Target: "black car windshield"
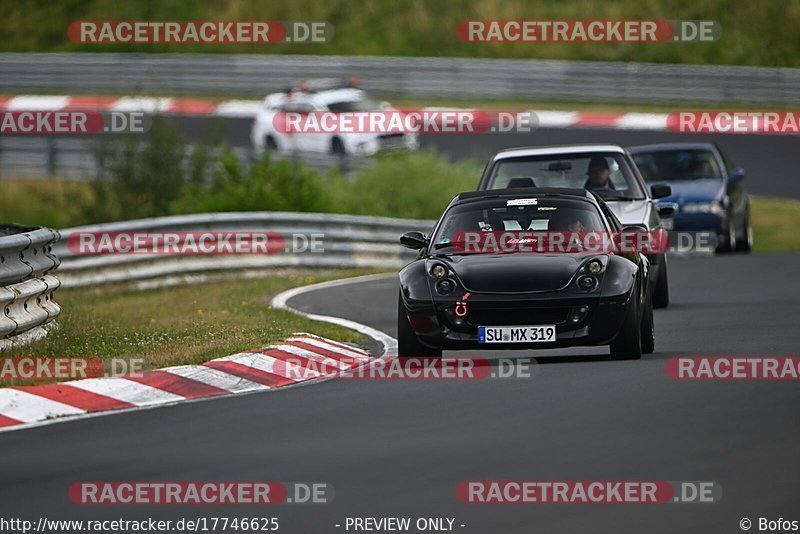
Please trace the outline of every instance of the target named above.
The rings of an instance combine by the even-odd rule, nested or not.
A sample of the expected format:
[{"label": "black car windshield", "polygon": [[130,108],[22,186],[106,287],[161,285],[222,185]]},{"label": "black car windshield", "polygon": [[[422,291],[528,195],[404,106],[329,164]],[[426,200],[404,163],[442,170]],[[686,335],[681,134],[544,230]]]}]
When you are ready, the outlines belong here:
[{"label": "black car windshield", "polygon": [[500,159],[493,166],[485,189],[498,189],[522,187],[549,187],[589,189],[610,200],[617,199],[644,199],[645,195],[623,154],[611,152],[586,152],[571,154],[524,156]]},{"label": "black car windshield", "polygon": [[523,197],[484,200],[457,205],[448,210],[443,217],[432,240],[434,250],[452,253],[464,250],[458,246],[459,242],[469,238],[465,236],[491,232],[515,232],[519,233],[536,231],[551,232],[587,232],[608,230],[597,208],[592,204],[583,200],[548,197]]},{"label": "black car windshield", "polygon": [[634,153],[633,157],[640,171],[647,182],[706,180],[721,180],[722,176],[716,159],[711,151],[700,149],[693,149],[689,150],[671,150]]}]

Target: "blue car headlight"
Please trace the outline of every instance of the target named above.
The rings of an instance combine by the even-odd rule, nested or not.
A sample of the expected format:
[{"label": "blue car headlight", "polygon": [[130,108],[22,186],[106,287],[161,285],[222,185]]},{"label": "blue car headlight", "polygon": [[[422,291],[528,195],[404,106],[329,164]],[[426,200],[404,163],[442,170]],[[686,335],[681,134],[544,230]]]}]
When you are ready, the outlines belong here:
[{"label": "blue car headlight", "polygon": [[681,207],[681,211],[686,214],[709,213],[718,215],[723,213],[723,207],[719,201],[712,201],[710,202],[700,202],[686,203]]}]

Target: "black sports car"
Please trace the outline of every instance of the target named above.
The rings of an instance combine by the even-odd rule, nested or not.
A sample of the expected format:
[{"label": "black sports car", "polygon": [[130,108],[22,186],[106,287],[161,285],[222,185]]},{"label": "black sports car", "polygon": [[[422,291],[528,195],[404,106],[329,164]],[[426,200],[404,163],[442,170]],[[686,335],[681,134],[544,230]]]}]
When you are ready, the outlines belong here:
[{"label": "black sports car", "polygon": [[[624,229],[602,199],[583,189],[524,188],[462,193],[452,200],[429,237],[417,231],[404,234],[399,241],[407,247],[420,250],[418,259],[399,271],[400,287],[398,314],[398,350],[400,356],[440,356],[443,349],[532,349],[587,345],[610,345],[612,357],[633,360],[653,351],[655,345],[648,259],[643,253],[619,243],[600,249],[579,243],[565,248],[549,246],[563,232],[578,232],[570,235],[624,235],[644,230],[640,227]],[[548,238],[553,241],[545,247],[541,246]]]}]

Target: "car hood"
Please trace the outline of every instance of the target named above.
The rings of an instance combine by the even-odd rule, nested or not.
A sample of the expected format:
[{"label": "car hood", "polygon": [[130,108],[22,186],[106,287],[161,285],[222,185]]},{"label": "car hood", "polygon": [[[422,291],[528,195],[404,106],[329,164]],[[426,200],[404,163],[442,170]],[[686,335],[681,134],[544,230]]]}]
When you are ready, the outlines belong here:
[{"label": "car hood", "polygon": [[536,292],[557,290],[566,286],[586,259],[597,254],[560,254],[515,253],[511,254],[477,254],[454,256],[444,259],[450,266],[466,289],[471,292],[496,292],[500,293],[515,292]]},{"label": "car hood", "polygon": [[649,201],[645,199],[640,200],[626,201],[619,201],[607,200],[606,204],[618,218],[623,225],[642,224],[647,225],[649,218]]},{"label": "car hood", "polygon": [[712,201],[721,197],[723,190],[723,184],[722,180],[714,179],[708,180],[687,180],[660,182],[669,185],[672,189],[672,195],[658,200],[661,202],[676,202],[680,204],[685,202],[702,201]]}]

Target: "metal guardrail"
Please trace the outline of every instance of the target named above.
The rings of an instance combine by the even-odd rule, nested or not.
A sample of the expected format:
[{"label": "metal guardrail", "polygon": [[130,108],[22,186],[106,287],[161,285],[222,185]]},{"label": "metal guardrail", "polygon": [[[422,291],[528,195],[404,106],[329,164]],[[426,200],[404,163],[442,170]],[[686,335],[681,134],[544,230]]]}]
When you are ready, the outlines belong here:
[{"label": "metal guardrail", "polygon": [[0,224],[0,349],[41,337],[46,335],[47,328],[60,312],[60,307],[53,299],[53,293],[60,285],[60,280],[49,273],[59,265],[59,258],[52,253],[52,246],[59,238],[59,233],[52,229]]},{"label": "metal guardrail", "polygon": [[[397,219],[377,217],[311,213],[277,212],[238,212],[162,217],[79,227],[61,230],[62,239],[53,247],[62,262],[58,272],[65,288],[117,282],[161,280],[178,277],[189,278],[197,274],[236,270],[262,271],[266,269],[295,267],[314,268],[354,268],[358,267],[395,268],[414,259],[414,252],[400,247],[399,236],[408,231],[430,232],[435,221]],[[146,254],[82,255],[70,249],[66,241],[86,232],[167,232],[224,231],[272,232],[288,236],[295,234],[321,234],[324,252],[315,252],[308,249],[289,253],[237,255],[160,255]]]},{"label": "metal guardrail", "polygon": [[267,93],[281,90],[305,78],[360,76],[366,89],[385,96],[419,98],[508,98],[570,101],[695,103],[728,102],[764,104],[795,104],[800,102],[800,69],[755,67],[540,60],[473,59],[463,58],[284,55],[128,54],[82,53],[0,53],[0,92],[68,92],[132,94],[136,93],[243,96],[261,98]]}]

